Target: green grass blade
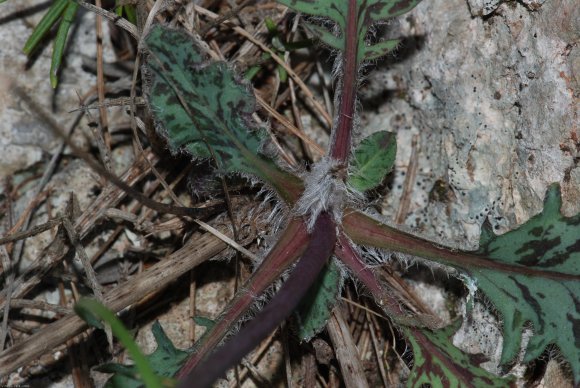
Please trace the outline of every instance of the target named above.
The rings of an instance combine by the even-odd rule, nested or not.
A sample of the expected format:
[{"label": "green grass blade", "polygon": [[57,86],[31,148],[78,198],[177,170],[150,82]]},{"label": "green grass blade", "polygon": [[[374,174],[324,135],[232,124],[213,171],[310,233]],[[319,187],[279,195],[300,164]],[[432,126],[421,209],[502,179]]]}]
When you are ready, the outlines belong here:
[{"label": "green grass blade", "polygon": [[69,1],[64,12],[63,17],[58,29],[56,37],[54,42],[50,73],[50,80],[52,88],[56,88],[58,81],[57,75],[65,49],[67,36],[79,6],[75,1]]},{"label": "green grass blade", "polygon": [[160,378],[155,374],[149,361],[141,351],[138,346],[134,341],[130,333],[116,316],[116,315],[96,300],[92,299],[81,299],[74,307],[75,312],[86,321],[91,324],[98,320],[102,320],[109,324],[115,337],[121,342],[132,358],[143,382],[147,388],[157,388],[163,386]]},{"label": "green grass blade", "polygon": [[56,0],[51,6],[47,12],[38,24],[34,29],[32,33],[24,45],[23,52],[28,55],[36,48],[38,44],[42,39],[49,31],[56,22],[60,16],[61,16],[67,5],[69,0]]}]

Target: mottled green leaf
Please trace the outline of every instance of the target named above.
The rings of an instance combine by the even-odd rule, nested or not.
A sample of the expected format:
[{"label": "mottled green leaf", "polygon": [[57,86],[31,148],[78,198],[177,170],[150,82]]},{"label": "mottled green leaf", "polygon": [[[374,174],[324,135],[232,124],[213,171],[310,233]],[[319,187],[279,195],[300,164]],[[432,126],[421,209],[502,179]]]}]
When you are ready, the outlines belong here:
[{"label": "mottled green leaf", "polygon": [[555,184],[548,189],[545,199],[543,211],[515,230],[496,237],[489,228],[483,231],[478,253],[498,263],[511,265],[515,270],[503,271],[499,268],[485,268],[467,269],[475,279],[480,290],[490,299],[501,314],[503,321],[503,332],[504,338],[502,358],[503,363],[511,361],[519,353],[522,331],[526,322],[532,322],[534,334],[527,345],[524,361],[529,361],[540,356],[548,344],[556,344],[572,367],[576,382],[580,381],[580,215],[565,217],[560,213],[561,201],[559,186]]},{"label": "mottled green leaf", "polygon": [[240,81],[226,63],[220,62],[208,63],[190,37],[184,32],[155,26],[144,40],[151,55],[146,66],[151,79],[148,98],[155,116],[160,126],[166,131],[172,152],[177,152],[185,148],[195,157],[215,160],[218,168],[226,172],[257,173],[255,165],[263,139],[261,133],[251,128],[251,116],[255,107],[255,99],[248,86]]},{"label": "mottled green leaf", "polygon": [[255,128],[251,117],[255,108],[255,98],[249,86],[242,81],[225,62],[209,62],[186,32],[165,28],[158,25],[152,28],[144,41],[149,52],[145,67],[145,77],[148,83],[146,94],[158,128],[167,138],[172,153],[187,152],[195,158],[212,159],[221,173],[245,173],[259,177],[272,186],[288,202],[295,201],[302,191],[300,180],[281,170],[269,159],[259,153],[264,139],[263,132]]},{"label": "mottled green leaf", "polygon": [[426,330],[408,328],[404,330],[407,338],[413,348],[414,361],[407,387],[420,388],[427,384],[433,388],[442,387],[463,387],[468,388],[505,387],[513,385],[513,380],[497,377],[478,366],[483,361],[482,357],[466,354],[454,346],[451,338],[460,326],[461,320],[441,330],[433,332]]},{"label": "mottled green leaf", "polygon": [[332,310],[335,306],[340,295],[340,291],[342,284],[342,278],[340,269],[333,259],[324,269],[319,275],[318,279],[310,289],[297,310],[298,324],[298,334],[300,339],[304,341],[308,341],[322,330],[330,318]]},{"label": "mottled green leaf", "polygon": [[[398,16],[409,11],[418,4],[421,0],[319,0],[315,1],[307,0],[277,0],[283,4],[294,10],[311,16],[326,17],[333,21],[340,31],[335,35],[321,27],[309,27],[322,41],[334,48],[345,51],[346,47],[345,35],[349,18],[355,25],[353,30],[358,38],[357,58],[359,62],[364,59],[376,58],[389,52],[383,43],[373,48],[368,47],[364,44],[369,27],[374,23]],[[349,9],[353,11],[349,16]]]},{"label": "mottled green leaf", "polygon": [[361,142],[355,150],[351,161],[351,165],[348,183],[354,188],[359,191],[366,191],[379,185],[387,174],[392,170],[395,161],[396,153],[396,134],[389,132],[381,131],[373,134],[361,141]]},{"label": "mottled green leaf", "polygon": [[421,0],[377,0],[373,1],[359,0],[360,3],[367,3],[368,5],[367,17],[376,22],[382,20],[399,16],[412,10]]},{"label": "mottled green leaf", "polygon": [[130,365],[126,365],[115,363],[107,363],[102,365],[95,367],[95,371],[96,370],[103,373],[116,374],[122,375],[128,377],[132,379],[136,379],[136,371],[134,367]]},{"label": "mottled green leaf", "polygon": [[561,200],[558,185],[552,185],[547,192],[543,211],[518,228],[501,236],[495,236],[488,227],[482,234],[479,251],[470,252],[448,249],[385,225],[363,214],[354,212],[344,216],[342,226],[350,238],[357,243],[412,254],[439,263],[450,265],[467,272],[473,277],[475,285],[487,296],[501,316],[504,336],[502,358],[503,364],[512,361],[520,350],[522,330],[528,321],[533,325],[533,334],[527,345],[524,361],[529,361],[541,355],[548,344],[555,344],[570,363],[576,384],[580,382],[580,216],[564,217],[560,212]]}]

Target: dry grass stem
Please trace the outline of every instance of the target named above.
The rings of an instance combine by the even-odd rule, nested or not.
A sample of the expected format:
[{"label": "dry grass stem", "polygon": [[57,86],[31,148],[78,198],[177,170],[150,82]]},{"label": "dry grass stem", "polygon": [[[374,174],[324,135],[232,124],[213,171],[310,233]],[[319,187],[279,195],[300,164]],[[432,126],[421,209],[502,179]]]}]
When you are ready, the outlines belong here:
[{"label": "dry grass stem", "polygon": [[327,325],[327,329],[335,350],[336,357],[340,365],[344,383],[347,388],[362,388],[369,387],[361,362],[361,358],[348,326],[343,317],[339,308],[335,308]]},{"label": "dry grass stem", "polygon": [[[209,234],[200,235],[198,234],[193,236],[185,246],[156,264],[105,294],[103,300],[106,307],[116,313],[141,300],[145,296],[162,290],[178,278],[203,262],[218,254],[226,248],[226,244]],[[86,329],[86,323],[75,314],[70,314],[55,322],[46,326],[42,329],[25,340],[0,353],[0,365],[2,365],[2,375],[9,373],[31,362],[41,355],[54,349],[82,332]]]}]

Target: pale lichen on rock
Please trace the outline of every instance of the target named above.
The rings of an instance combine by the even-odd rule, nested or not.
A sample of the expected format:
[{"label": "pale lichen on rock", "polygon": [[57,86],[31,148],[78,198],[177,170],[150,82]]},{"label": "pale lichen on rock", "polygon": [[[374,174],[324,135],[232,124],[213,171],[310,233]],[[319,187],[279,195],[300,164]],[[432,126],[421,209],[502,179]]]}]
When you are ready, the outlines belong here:
[{"label": "pale lichen on rock", "polygon": [[[385,213],[396,213],[410,155],[410,138],[418,134],[417,171],[407,223],[427,234],[451,243],[467,238],[468,246],[475,247],[479,233],[479,226],[487,219],[501,232],[516,226],[540,211],[546,187],[552,182],[562,182],[566,209],[578,212],[578,200],[569,194],[574,193],[575,169],[578,94],[576,47],[579,32],[572,20],[578,20],[578,9],[571,0],[551,1],[533,9],[518,2],[498,2],[497,7],[487,16],[472,13],[476,1],[435,1],[421,3],[396,29],[401,36],[415,36],[400,55],[383,71],[370,76],[369,85],[397,90],[386,104],[379,107],[377,116],[363,118],[371,131],[389,129],[398,131],[400,149],[392,194],[386,200]],[[434,182],[444,182],[447,186],[449,200],[446,204],[433,199]],[[368,94],[376,93],[369,87]]]}]

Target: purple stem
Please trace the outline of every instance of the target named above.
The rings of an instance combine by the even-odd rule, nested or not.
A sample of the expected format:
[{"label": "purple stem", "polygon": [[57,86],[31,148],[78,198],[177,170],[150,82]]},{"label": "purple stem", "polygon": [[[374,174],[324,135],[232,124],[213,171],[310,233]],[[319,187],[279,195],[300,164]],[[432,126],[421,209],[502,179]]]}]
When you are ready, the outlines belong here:
[{"label": "purple stem", "polygon": [[340,162],[346,167],[350,152],[356,93],[356,89],[358,68],[357,58],[358,44],[358,30],[357,22],[358,18],[357,9],[357,0],[348,0],[349,2],[344,34],[345,38],[345,50],[343,54],[343,62],[342,87],[340,91],[340,103],[338,112],[338,120],[337,127],[333,129],[333,137],[330,152],[330,156]]},{"label": "purple stem", "polygon": [[213,351],[226,334],[230,331],[234,323],[238,321],[247,311],[253,303],[256,295],[260,294],[279,277],[292,264],[302,255],[305,250],[310,238],[302,221],[298,219],[292,219],[275,244],[251,278],[247,280],[212,327],[206,331],[202,337],[195,345],[195,351],[177,373],[177,378],[185,377],[196,367],[203,358]]},{"label": "purple stem", "polygon": [[354,276],[366,286],[373,296],[375,300],[390,316],[396,320],[404,320],[408,319],[408,315],[403,308],[401,303],[382,286],[375,276],[374,272],[365,264],[360,256],[354,248],[348,238],[341,232],[338,238],[338,246],[335,252],[336,256],[348,267]]},{"label": "purple stem", "polygon": [[238,334],[199,364],[179,383],[178,388],[190,388],[211,387],[214,381],[235,365],[264,339],[285,319],[291,314],[317,278],[325,263],[332,253],[336,242],[335,224],[328,213],[322,213],[317,220],[306,250],[289,277],[269,303],[250,321],[242,328]]},{"label": "purple stem", "polygon": [[495,259],[491,259],[480,254],[458,250],[442,246],[432,242],[396,229],[382,223],[365,214],[358,212],[348,212],[342,221],[344,232],[351,240],[357,244],[376,247],[421,257],[439,263],[470,271],[481,270],[494,270],[530,276],[543,277],[559,281],[580,280],[580,276],[573,274],[545,270],[541,268],[529,267],[521,265],[501,262]]}]

